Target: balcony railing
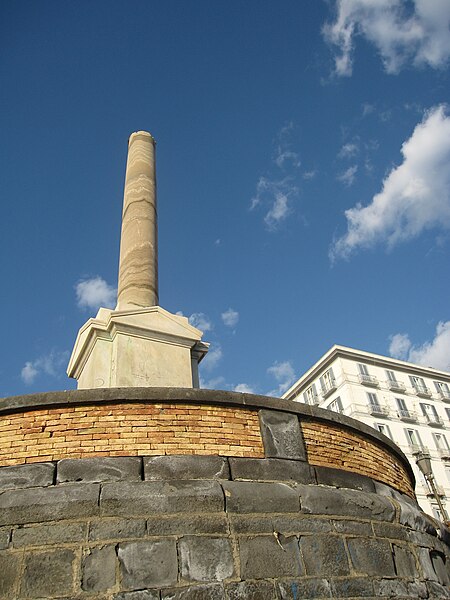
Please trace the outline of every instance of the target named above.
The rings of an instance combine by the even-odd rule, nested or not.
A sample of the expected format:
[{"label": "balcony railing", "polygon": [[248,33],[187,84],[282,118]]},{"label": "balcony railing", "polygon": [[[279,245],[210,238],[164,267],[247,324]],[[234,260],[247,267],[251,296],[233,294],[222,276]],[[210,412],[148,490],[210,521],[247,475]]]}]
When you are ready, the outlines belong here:
[{"label": "balcony railing", "polygon": [[450,391],[444,390],[440,390],[438,393],[440,398],[445,401],[450,401]]},{"label": "balcony railing", "polygon": [[327,386],[321,388],[321,392],[324,399],[331,395],[337,388],[336,382],[334,380],[326,385]]},{"label": "balcony railing", "polygon": [[428,447],[415,444],[411,444],[410,447],[411,454],[414,455],[420,454],[429,455],[429,451]]},{"label": "balcony railing", "polygon": [[440,448],[439,450],[438,448],[438,453],[442,460],[450,460],[450,449],[444,449]]},{"label": "balcony railing", "polygon": [[413,412],[406,409],[398,409],[398,415],[401,420],[408,422],[413,422],[417,421],[417,414]]},{"label": "balcony railing", "polygon": [[358,375],[359,381],[360,383],[373,387],[378,387],[379,383],[377,377],[366,374],[359,373]]},{"label": "balcony railing", "polygon": [[417,396],[421,397],[425,397],[427,398],[431,397],[432,393],[430,389],[428,387],[424,386],[416,386],[415,385],[414,390]]},{"label": "balcony railing", "polygon": [[406,386],[402,383],[397,381],[387,380],[386,384],[389,389],[393,391],[400,392],[405,392],[406,390]]},{"label": "balcony railing", "polygon": [[424,415],[427,422],[430,426],[444,427],[443,426],[444,424],[442,418],[437,415],[433,415],[428,414]]},{"label": "balcony railing", "polygon": [[371,415],[384,417],[389,415],[389,408],[373,403],[369,403],[368,408]]}]

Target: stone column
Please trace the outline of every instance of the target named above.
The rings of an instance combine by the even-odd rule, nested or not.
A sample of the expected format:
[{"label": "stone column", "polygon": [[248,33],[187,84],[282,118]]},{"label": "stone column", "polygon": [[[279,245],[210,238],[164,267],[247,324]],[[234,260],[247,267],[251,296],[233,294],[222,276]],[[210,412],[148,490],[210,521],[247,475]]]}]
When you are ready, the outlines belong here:
[{"label": "stone column", "polygon": [[157,223],[155,157],[155,141],[149,132],[141,131],[132,134],[129,138],[125,185],[120,250],[117,311],[158,305]]}]

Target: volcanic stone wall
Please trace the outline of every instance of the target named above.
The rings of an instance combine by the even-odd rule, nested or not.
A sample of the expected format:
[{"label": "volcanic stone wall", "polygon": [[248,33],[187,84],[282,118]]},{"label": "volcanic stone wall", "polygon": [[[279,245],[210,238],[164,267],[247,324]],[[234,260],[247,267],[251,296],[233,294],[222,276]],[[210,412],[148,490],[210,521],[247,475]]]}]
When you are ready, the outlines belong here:
[{"label": "volcanic stone wall", "polygon": [[[90,390],[10,398],[0,401],[0,420],[19,427],[3,437],[4,460],[13,462],[0,468],[0,599],[5,600],[264,600],[340,598],[450,598],[448,530],[421,512],[413,495],[414,480],[408,461],[392,442],[365,425],[327,411],[270,398],[224,392],[143,388],[120,390]],[[53,453],[49,454],[48,440],[56,440]],[[235,434],[231,443],[227,433]]]}]

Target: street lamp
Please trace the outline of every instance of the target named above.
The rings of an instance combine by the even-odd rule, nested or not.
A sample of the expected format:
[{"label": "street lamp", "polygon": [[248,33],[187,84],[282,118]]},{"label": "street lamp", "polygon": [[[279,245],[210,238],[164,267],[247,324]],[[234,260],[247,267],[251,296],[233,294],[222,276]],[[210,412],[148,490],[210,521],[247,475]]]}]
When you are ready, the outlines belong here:
[{"label": "street lamp", "polygon": [[424,476],[432,491],[434,497],[437,502],[444,522],[448,522],[449,518],[447,513],[443,505],[437,490],[431,464],[431,459],[429,454],[422,452],[416,453],[416,463],[418,467]]}]

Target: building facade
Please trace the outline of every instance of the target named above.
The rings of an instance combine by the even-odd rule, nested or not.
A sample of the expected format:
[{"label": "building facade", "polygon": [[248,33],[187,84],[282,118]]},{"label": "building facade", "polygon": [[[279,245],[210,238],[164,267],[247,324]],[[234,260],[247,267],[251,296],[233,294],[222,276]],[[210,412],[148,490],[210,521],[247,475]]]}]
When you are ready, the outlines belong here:
[{"label": "building facade", "polygon": [[429,514],[440,517],[438,506],[424,477],[416,465],[416,459],[419,453],[429,454],[438,493],[445,508],[450,514],[450,373],[342,346],[335,345],[325,354],[284,394],[283,398],[320,407],[344,414],[369,425],[395,442],[409,459],[416,477],[416,495],[421,508]]}]

